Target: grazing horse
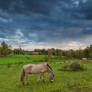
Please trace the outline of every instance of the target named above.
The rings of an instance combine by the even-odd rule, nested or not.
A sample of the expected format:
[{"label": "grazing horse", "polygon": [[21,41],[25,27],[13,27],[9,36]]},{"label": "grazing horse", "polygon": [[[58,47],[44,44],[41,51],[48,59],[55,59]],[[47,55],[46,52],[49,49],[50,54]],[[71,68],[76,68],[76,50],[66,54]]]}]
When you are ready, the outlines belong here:
[{"label": "grazing horse", "polygon": [[24,79],[25,77],[26,81],[27,86],[29,84],[28,79],[28,74],[40,74],[40,76],[38,80],[39,83],[41,78],[42,78],[43,82],[45,82],[44,77],[44,73],[47,72],[48,72],[48,73],[50,77],[50,81],[53,82],[54,78],[54,74],[51,68],[48,64],[44,63],[40,63],[42,64],[30,64],[24,65],[22,70],[21,77],[21,81],[24,86]]}]

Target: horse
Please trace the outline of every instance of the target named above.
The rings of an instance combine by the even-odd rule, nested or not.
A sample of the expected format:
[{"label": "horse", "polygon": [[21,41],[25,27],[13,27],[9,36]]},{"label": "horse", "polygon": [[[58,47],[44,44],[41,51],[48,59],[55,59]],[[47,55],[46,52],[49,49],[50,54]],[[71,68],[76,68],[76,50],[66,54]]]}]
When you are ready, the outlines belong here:
[{"label": "horse", "polygon": [[54,74],[52,69],[49,65],[45,63],[40,63],[42,64],[28,64],[23,66],[21,74],[21,81],[24,86],[24,79],[26,79],[26,84],[29,85],[28,79],[28,75],[31,74],[40,74],[40,75],[37,81],[39,84],[41,78],[43,82],[45,82],[44,77],[44,73],[48,72],[46,73],[48,73],[50,78],[50,82],[53,82],[54,80]]}]

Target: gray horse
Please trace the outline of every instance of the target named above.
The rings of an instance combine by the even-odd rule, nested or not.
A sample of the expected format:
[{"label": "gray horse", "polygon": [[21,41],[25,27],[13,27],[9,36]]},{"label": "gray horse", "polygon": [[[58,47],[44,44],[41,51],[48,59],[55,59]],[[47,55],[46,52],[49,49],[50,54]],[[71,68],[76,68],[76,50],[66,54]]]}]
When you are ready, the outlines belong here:
[{"label": "gray horse", "polygon": [[24,65],[22,70],[21,77],[21,81],[24,86],[24,79],[25,77],[26,81],[27,86],[29,84],[28,79],[28,75],[31,74],[40,74],[40,76],[38,80],[39,83],[41,78],[42,78],[43,82],[45,82],[44,77],[44,73],[47,72],[48,72],[48,73],[50,77],[50,81],[53,82],[54,80],[54,74],[51,68],[48,64],[44,63],[40,63],[42,64],[30,64]]}]

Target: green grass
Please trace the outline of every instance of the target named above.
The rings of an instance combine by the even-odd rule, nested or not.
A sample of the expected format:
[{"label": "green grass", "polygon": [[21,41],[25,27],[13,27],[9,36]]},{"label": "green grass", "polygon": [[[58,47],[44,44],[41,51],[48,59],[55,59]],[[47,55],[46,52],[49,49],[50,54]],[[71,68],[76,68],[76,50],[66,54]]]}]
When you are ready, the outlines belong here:
[{"label": "green grass", "polygon": [[[55,79],[53,83],[50,83],[49,81],[49,77],[47,73],[45,75],[46,82],[45,83],[41,82],[40,83],[39,85],[37,82],[37,78],[38,80],[39,75],[30,75],[29,77],[30,85],[28,86],[25,85],[23,86],[20,81],[21,70],[24,64],[28,62],[33,63],[36,63],[34,62],[32,62],[32,60],[37,59],[41,59],[45,57],[46,56],[9,56],[11,57],[4,58],[0,58],[0,92],[92,92],[92,61],[88,62],[89,63],[84,63],[84,67],[88,70],[77,72],[67,71],[62,71],[58,70],[61,69],[63,65],[62,61],[63,62],[70,62],[73,60],[62,60],[55,62],[50,62],[52,61],[47,62],[53,69],[53,70],[55,74]],[[18,65],[20,64],[15,64],[17,61],[17,63],[19,62],[23,62],[25,63]],[[9,68],[7,64],[8,64],[11,63],[12,63],[12,64]],[[37,63],[41,63],[39,62],[35,62]]]},{"label": "green grass", "polygon": [[36,60],[37,58],[37,60],[41,59],[45,57],[44,55],[38,55],[40,56],[36,55],[31,55],[33,56],[27,55],[18,55],[16,56],[11,56],[4,58],[0,58],[0,62],[1,66],[3,64],[14,64],[20,62],[26,63],[27,62],[32,62],[32,60]]}]

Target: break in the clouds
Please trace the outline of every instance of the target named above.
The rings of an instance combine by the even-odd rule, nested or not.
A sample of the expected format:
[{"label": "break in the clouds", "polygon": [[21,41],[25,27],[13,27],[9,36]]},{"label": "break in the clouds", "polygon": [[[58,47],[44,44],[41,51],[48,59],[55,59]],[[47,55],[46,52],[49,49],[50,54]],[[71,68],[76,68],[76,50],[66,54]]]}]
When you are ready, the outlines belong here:
[{"label": "break in the clouds", "polygon": [[52,48],[71,49],[75,49],[81,47],[85,48],[84,47],[90,44],[92,44],[91,42],[92,38],[92,0],[6,0],[0,0],[0,42],[5,41],[10,45],[12,45],[16,47],[20,46],[25,49],[29,49],[30,50],[36,48]]}]

